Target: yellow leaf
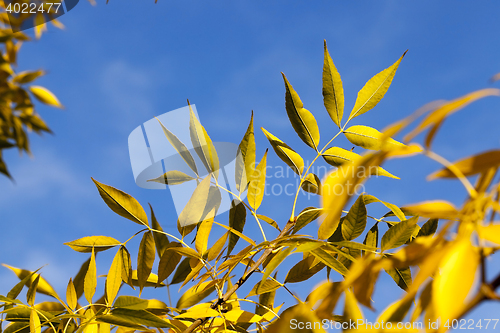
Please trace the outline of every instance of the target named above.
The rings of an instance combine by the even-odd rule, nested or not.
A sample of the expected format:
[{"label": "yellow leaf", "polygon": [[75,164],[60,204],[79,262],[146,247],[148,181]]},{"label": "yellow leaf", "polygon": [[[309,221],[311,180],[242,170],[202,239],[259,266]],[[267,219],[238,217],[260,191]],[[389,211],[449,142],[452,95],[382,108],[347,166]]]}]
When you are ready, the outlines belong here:
[{"label": "yellow leaf", "polygon": [[123,260],[121,256],[122,252],[118,250],[115,256],[109,269],[106,280],[106,286],[107,304],[109,305],[113,304],[113,302],[120,288],[122,280],[122,264]]},{"label": "yellow leaf", "polygon": [[92,297],[94,296],[97,284],[96,272],[96,268],[95,255],[94,251],[92,250],[90,263],[89,264],[87,272],[85,276],[84,283],[84,291],[85,297],[89,303],[90,304],[92,304]]},{"label": "yellow leaf", "polygon": [[404,157],[408,157],[417,154],[422,153],[423,149],[420,145],[415,143],[411,143],[411,144],[403,146],[397,149],[389,151],[386,155],[387,159],[393,158]]},{"label": "yellow leaf", "polygon": [[[491,168],[496,168],[500,166],[500,150],[493,150],[484,152],[477,155],[471,156],[460,160],[453,163],[453,167],[459,170],[465,177],[480,173]],[[428,179],[431,180],[438,178],[456,178],[456,175],[448,168],[444,168],[428,176]]]},{"label": "yellow leaf", "polygon": [[59,101],[55,95],[47,89],[43,87],[39,86],[30,86],[29,88],[33,95],[41,102],[45,104],[60,108],[63,108],[63,106]]},{"label": "yellow leaf", "polygon": [[251,207],[257,210],[262,202],[265,192],[266,169],[267,157],[267,149],[262,159],[257,166],[253,172],[253,173],[249,179],[250,181],[247,195],[247,199]]},{"label": "yellow leaf", "polygon": [[178,225],[184,227],[195,224],[199,222],[203,221],[203,215],[206,206],[208,202],[210,187],[211,175],[209,174],[197,186],[188,202],[179,215],[178,220]]},{"label": "yellow leaf", "polygon": [[208,244],[208,240],[212,226],[213,222],[213,218],[208,220],[202,221],[199,226],[197,233],[196,232],[195,246],[198,252],[202,255],[204,254],[207,249]]},{"label": "yellow leaf", "polygon": [[118,245],[121,245],[121,243],[115,239],[111,237],[105,236],[89,236],[85,237],[69,242],[63,244],[67,245],[77,252],[90,253],[93,248],[95,252],[103,251],[111,248]]},{"label": "yellow leaf", "polygon": [[333,62],[327,49],[326,40],[324,42],[324,55],[323,78],[322,76],[323,86],[322,93],[323,91],[324,104],[331,118],[338,127],[341,128],[341,123],[344,107],[344,93],[341,78]]},{"label": "yellow leaf", "polygon": [[261,128],[267,138],[271,144],[275,152],[278,156],[283,161],[296,173],[300,176],[302,174],[304,167],[304,162],[301,156],[285,143],[275,136],[263,128]]},{"label": "yellow leaf", "polygon": [[384,134],[373,128],[366,126],[359,125],[355,125],[350,127],[343,132],[347,139],[352,143],[363,148],[373,150],[397,150],[405,147],[405,145],[391,138],[385,138]]},{"label": "yellow leaf", "polygon": [[393,65],[377,74],[369,80],[359,92],[353,109],[348,119],[348,121],[355,117],[363,114],[372,109],[384,96],[391,84],[397,69],[406,52],[393,64]]},{"label": "yellow leaf", "polygon": [[77,296],[76,292],[75,287],[71,278],[70,279],[67,288],[66,295],[66,299],[68,306],[71,310],[74,310],[76,308],[77,304]]},{"label": "yellow leaf", "polygon": [[147,216],[144,210],[137,200],[128,194],[122,191],[110,186],[101,183],[97,181],[92,178],[101,196],[110,209],[117,214],[130,220],[136,223],[141,224],[148,226],[148,221]]},{"label": "yellow leaf", "polygon": [[298,95],[283,73],[282,74],[285,83],[286,91],[285,101],[287,114],[294,129],[303,142],[312,148],[316,150],[320,139],[320,135],[317,123],[312,113],[303,107],[303,104]]},{"label": "yellow leaf", "polygon": [[462,238],[457,240],[449,246],[445,255],[441,262],[439,272],[433,283],[433,302],[436,313],[436,317],[440,317],[442,323],[454,319],[459,315],[466,305],[466,299],[474,283],[479,262],[479,256],[475,247],[473,246],[468,238]]},{"label": "yellow leaf", "polygon": [[440,106],[432,112],[411,132],[405,136],[404,141],[408,141],[410,140],[427,128],[432,125],[434,130],[431,130],[426,139],[426,145],[428,148],[438,128],[442,123],[445,118],[451,114],[456,112],[473,102],[479,99],[489,96],[500,96],[500,89],[489,88],[488,89],[484,89],[473,92],[451,101]]},{"label": "yellow leaf", "polygon": [[490,224],[492,225],[484,226],[479,226],[478,229],[479,236],[483,239],[498,244],[500,244],[500,224]]},{"label": "yellow leaf", "polygon": [[344,320],[348,320],[356,322],[358,320],[363,320],[363,315],[361,310],[352,292],[348,288],[345,292],[345,297],[344,316]]},{"label": "yellow leaf", "polygon": [[237,189],[240,193],[244,192],[248,183],[250,176],[252,175],[256,157],[256,151],[254,130],[253,119],[253,112],[252,110],[251,119],[249,125],[245,134],[238,148],[236,163],[235,168],[235,178]]},{"label": "yellow leaf", "polygon": [[39,317],[36,310],[35,309],[31,309],[29,322],[30,332],[31,333],[41,333],[41,326]]},{"label": "yellow leaf", "polygon": [[426,201],[411,205],[408,205],[404,207],[407,211],[422,217],[435,218],[452,219],[457,217],[458,213],[457,209],[450,203],[446,201],[440,200],[435,200],[433,201]]},{"label": "yellow leaf", "polygon": [[195,305],[189,309],[184,313],[181,314],[174,317],[175,319],[186,318],[190,318],[195,319],[209,317],[215,317],[219,316],[219,312],[218,311],[211,308],[211,303],[201,303],[203,304],[199,304]]},{"label": "yellow leaf", "polygon": [[253,323],[258,322],[262,320],[262,317],[256,314],[252,313],[237,308],[232,310],[231,310],[224,314],[225,319],[235,323]]},{"label": "yellow leaf", "polygon": [[[37,292],[43,294],[51,296],[57,295],[56,291],[53,288],[44,278],[40,276],[37,288]],[[13,271],[17,276],[21,280],[31,274],[32,272],[28,270],[21,269],[4,264],[1,264],[5,267]],[[40,274],[34,273],[26,284],[27,287],[30,287],[31,285]]]},{"label": "yellow leaf", "polygon": [[188,101],[190,112],[190,123],[189,127],[191,140],[193,146],[195,150],[208,172],[213,173],[216,179],[218,175],[219,166],[219,162],[217,154],[214,146],[209,136],[205,129],[196,117],[193,111],[191,106]]}]

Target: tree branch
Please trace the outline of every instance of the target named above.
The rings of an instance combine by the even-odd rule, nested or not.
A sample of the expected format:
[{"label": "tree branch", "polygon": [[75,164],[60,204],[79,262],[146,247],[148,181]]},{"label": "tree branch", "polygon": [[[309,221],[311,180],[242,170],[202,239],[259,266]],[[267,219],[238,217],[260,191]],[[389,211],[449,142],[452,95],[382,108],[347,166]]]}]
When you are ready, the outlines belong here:
[{"label": "tree branch", "polygon": [[[236,284],[224,294],[222,298],[220,298],[212,304],[211,308],[216,309],[220,305],[224,304],[248,279],[259,267],[266,259],[271,253],[276,246],[272,245],[264,251],[264,252],[261,256],[247,272],[240,278]],[[183,333],[190,333],[210,319],[210,317],[206,317],[204,318],[200,318],[194,321]],[[275,240],[275,241],[286,235],[288,232],[294,225],[296,221],[296,217],[293,221],[288,221],[287,223]]]}]

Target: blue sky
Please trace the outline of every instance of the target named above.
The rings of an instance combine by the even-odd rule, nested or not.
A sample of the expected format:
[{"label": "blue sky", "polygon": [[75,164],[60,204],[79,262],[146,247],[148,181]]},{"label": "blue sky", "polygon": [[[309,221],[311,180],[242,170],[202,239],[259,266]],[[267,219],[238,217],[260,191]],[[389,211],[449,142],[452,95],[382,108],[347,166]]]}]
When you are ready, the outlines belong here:
[{"label": "blue sky", "polygon": [[[112,213],[102,201],[90,177],[128,192],[146,206],[150,202],[165,230],[175,231],[176,214],[167,191],[146,190],[135,186],[128,154],[127,139],[132,130],[153,117],[184,106],[187,97],[196,105],[200,119],[214,141],[239,143],[247,127],[251,110],[255,112],[257,155],[259,159],[269,144],[259,129],[261,125],[305,156],[312,153],[296,136],[288,121],[284,107],[284,87],[280,72],[284,72],[319,124],[323,141],[337,132],[322,104],[321,77],[323,57],[323,39],[327,40],[330,53],[343,79],[347,113],[354,104],[357,92],[369,78],[397,60],[404,51],[408,51],[384,100],[375,109],[352,122],[379,129],[406,116],[427,102],[439,99],[451,99],[490,85],[488,78],[500,71],[499,2],[433,1],[406,2],[392,1],[363,2],[317,1],[221,1],[215,2],[158,0],[157,5],[152,1],[110,0],[108,6],[101,1],[95,7],[82,0],[76,8],[60,18],[67,28],[63,31],[51,27],[41,40],[24,44],[20,53],[18,70],[44,68],[49,74],[37,82],[55,93],[67,109],[63,111],[40,106],[38,110],[56,134],[30,138],[34,159],[9,150],[5,157],[16,183],[0,177],[0,204],[3,246],[0,262],[24,268],[34,269],[47,264],[42,273],[63,295],[68,278],[73,276],[87,256],[72,251],[61,243],[89,235],[106,235],[124,240],[136,231],[136,225]],[[433,162],[417,156],[416,158],[388,162],[384,167],[402,179],[374,179],[367,184],[367,191],[383,200],[402,205],[428,199],[447,199],[459,205],[466,193],[456,181],[425,182],[425,176],[439,167]],[[499,120],[500,99],[488,98],[475,103],[446,121],[434,144],[435,151],[452,160],[486,149],[498,148],[500,139],[495,128]],[[283,224],[289,215],[290,196],[269,197],[261,211]],[[0,294],[6,293],[16,280],[11,272],[3,268],[0,272]],[[397,297],[401,292],[388,278],[377,285],[376,297],[389,292]],[[498,313],[499,305],[489,305],[480,315]],[[106,274],[106,260],[112,259],[111,254],[102,254],[101,274]],[[271,150],[268,162],[273,165],[283,165]],[[349,149],[353,146],[341,138],[336,145]],[[308,203],[301,199],[300,208],[319,203],[314,198]],[[382,299],[374,305],[380,312],[388,302]],[[369,207],[374,215],[384,214],[383,209]],[[247,232],[255,227],[248,220]],[[305,290],[296,290],[300,295],[305,296]],[[284,280],[285,270],[278,276]]]}]

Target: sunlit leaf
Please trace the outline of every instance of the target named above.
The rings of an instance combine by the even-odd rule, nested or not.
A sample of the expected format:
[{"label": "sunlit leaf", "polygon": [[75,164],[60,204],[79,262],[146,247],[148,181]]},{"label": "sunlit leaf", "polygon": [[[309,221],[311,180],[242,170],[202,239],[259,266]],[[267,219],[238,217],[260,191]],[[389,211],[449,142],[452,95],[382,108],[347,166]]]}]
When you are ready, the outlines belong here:
[{"label": "sunlit leaf", "polygon": [[294,129],[298,135],[307,145],[316,150],[319,143],[320,135],[317,123],[312,113],[303,107],[303,104],[300,98],[291,85],[284,74],[282,73],[286,89],[285,104],[288,117]]},{"label": "sunlit leaf", "polygon": [[151,220],[152,228],[153,230],[157,230],[158,232],[153,231],[154,240],[157,252],[159,257],[161,257],[166,247],[168,246],[169,242],[167,235],[164,234],[161,226],[158,222],[154,213],[152,206],[149,204],[151,212]]},{"label": "sunlit leaf", "polygon": [[[230,227],[242,233],[246,220],[246,209],[243,203],[238,201],[237,199],[234,199],[231,204],[229,215],[229,227]],[[229,240],[227,252],[227,255],[230,255],[233,249],[238,241],[240,237],[232,232],[229,236]]]},{"label": "sunlit leaf", "polygon": [[301,185],[301,188],[305,191],[311,193],[317,194],[321,194],[321,182],[318,176],[312,173],[309,173],[305,178]]},{"label": "sunlit leaf", "polygon": [[393,212],[396,217],[401,221],[405,220],[407,218],[406,217],[402,210],[394,204],[383,201],[371,195],[365,194],[363,197],[365,205],[367,205],[374,202],[378,202],[383,204]]},{"label": "sunlit leaf", "polygon": [[343,132],[346,137],[351,143],[355,145],[366,149],[375,150],[379,150],[383,149],[388,150],[394,150],[399,149],[405,147],[405,145],[390,138],[384,138],[384,134],[373,128],[366,126],[360,125],[356,125],[350,127]]},{"label": "sunlit leaf", "polygon": [[266,281],[267,279],[271,274],[288,256],[293,249],[293,247],[288,247],[280,250],[277,255],[274,256],[267,265],[264,272],[262,279],[262,281]]},{"label": "sunlit leaf", "polygon": [[196,175],[199,174],[194,160],[187,147],[171,132],[163,125],[159,119],[157,119],[160,124],[167,139],[174,148],[179,154],[181,157]]},{"label": "sunlit leaf", "polygon": [[210,233],[213,223],[213,219],[210,219],[203,221],[199,224],[197,234],[196,232],[195,246],[198,252],[202,255],[206,252],[208,245],[208,241]]},{"label": "sunlit leaf", "polygon": [[41,102],[45,104],[60,108],[63,108],[63,106],[59,101],[55,95],[47,89],[43,87],[39,86],[30,86],[29,89],[34,96]]},{"label": "sunlit leaf", "polygon": [[198,223],[203,220],[203,215],[207,203],[209,198],[210,183],[211,179],[211,175],[207,175],[197,186],[188,202],[179,215],[178,224],[183,227]]},{"label": "sunlit leaf", "polygon": [[153,264],[155,259],[155,249],[154,238],[151,232],[144,232],[139,248],[137,264],[137,272],[138,284],[141,292],[144,287],[151,273]]},{"label": "sunlit leaf", "polygon": [[323,213],[323,209],[321,208],[311,207],[307,207],[301,211],[297,217],[296,223],[295,225],[292,233],[296,233],[301,229],[310,223],[318,218]]},{"label": "sunlit leaf", "polygon": [[281,287],[280,283],[273,279],[268,279],[265,281],[260,281],[255,285],[247,296],[248,297],[249,297],[262,294],[271,292]]},{"label": "sunlit leaf", "polygon": [[236,159],[235,172],[235,178],[237,189],[240,193],[244,191],[246,187],[250,177],[253,173],[255,163],[256,155],[255,153],[256,151],[253,121],[253,110],[252,113],[250,123],[244,136],[238,148],[237,157],[242,156]]},{"label": "sunlit leaf", "polygon": [[365,239],[363,243],[364,244],[371,247],[376,248],[378,247],[378,223],[376,223],[367,233]]},{"label": "sunlit leaf", "polygon": [[436,232],[438,225],[438,219],[429,219],[421,228],[418,233],[417,237],[434,235],[433,234]]},{"label": "sunlit leaf", "polygon": [[74,310],[76,308],[77,302],[77,296],[75,287],[71,278],[70,279],[67,288],[66,295],[66,299],[68,306],[71,310]]},{"label": "sunlit leaf", "polygon": [[500,224],[489,224],[491,225],[483,226],[478,226],[478,230],[479,236],[483,239],[500,245]]},{"label": "sunlit leaf", "polygon": [[[29,288],[34,281],[39,275],[39,274],[32,272],[28,270],[21,269],[4,264],[1,264],[5,267],[13,271],[21,281],[24,281],[24,284]],[[42,277],[40,277],[37,288],[37,292],[43,294],[51,296],[57,295],[57,294],[53,287]],[[16,290],[12,290],[8,293],[7,297],[14,299],[18,295],[22,288],[23,284],[17,286]]]},{"label": "sunlit leaf", "polygon": [[267,157],[267,150],[259,163],[256,167],[249,179],[249,185],[247,195],[247,199],[251,207],[257,210],[262,202],[265,192],[265,188]]},{"label": "sunlit leaf", "polygon": [[215,289],[215,284],[212,282],[204,282],[198,285],[195,285],[187,290],[179,299],[175,308],[182,309],[188,308],[200,302],[211,294]]},{"label": "sunlit leaf", "polygon": [[345,299],[344,310],[343,319],[346,320],[350,321],[355,322],[358,320],[362,320],[364,318],[361,310],[357,302],[355,297],[351,291],[346,289],[345,294]]},{"label": "sunlit leaf", "polygon": [[[462,159],[453,163],[453,167],[457,169],[465,176],[471,176],[485,171],[491,168],[498,168],[500,165],[500,150],[492,150]],[[444,168],[428,176],[428,179],[431,180],[438,178],[456,178],[457,176],[448,168]]]},{"label": "sunlit leaf", "polygon": [[259,219],[264,221],[278,230],[280,230],[280,229],[276,221],[266,216],[259,214],[257,214],[257,216]]},{"label": "sunlit leaf", "polygon": [[142,310],[146,309],[149,305],[149,301],[147,300],[136,297],[130,296],[119,296],[116,300],[113,305],[116,308],[125,308],[135,310]]},{"label": "sunlit leaf", "polygon": [[301,156],[285,143],[275,136],[263,128],[261,128],[267,138],[271,144],[275,152],[278,156],[282,160],[296,173],[300,176],[302,174],[304,167],[304,162]]},{"label": "sunlit leaf", "polygon": [[457,217],[458,212],[454,205],[447,201],[439,200],[432,201],[426,201],[415,204],[405,206],[404,209],[409,212],[422,217],[435,218],[452,219]]},{"label": "sunlit leaf", "polygon": [[301,282],[307,280],[313,276],[325,267],[325,264],[321,263],[313,264],[315,260],[314,256],[309,256],[304,259],[300,261],[296,264],[289,270],[285,279],[285,283],[292,283]]},{"label": "sunlit leaf", "polygon": [[329,253],[322,249],[322,248],[318,248],[311,251],[311,253],[323,263],[327,266],[345,276],[346,275],[348,271],[346,267]]},{"label": "sunlit leaf", "polygon": [[122,255],[121,251],[117,251],[117,252],[112,262],[107,275],[106,280],[106,287],[107,303],[108,305],[112,304],[121,286],[122,280],[122,269],[123,260],[121,256]]},{"label": "sunlit leaf", "polygon": [[67,245],[74,250],[79,252],[88,253],[92,252],[93,247],[95,253],[106,250],[118,245],[122,245],[119,241],[111,237],[105,236],[88,236],[90,237],[85,237],[69,242],[63,244]]},{"label": "sunlit leaf", "polygon": [[390,249],[396,248],[405,244],[409,240],[413,233],[413,231],[418,220],[418,216],[416,216],[406,220],[397,223],[390,228],[383,236],[381,242],[381,250],[384,251]]},{"label": "sunlit leaf", "polygon": [[337,70],[327,49],[326,41],[324,41],[324,56],[323,75],[322,79],[323,83],[323,89],[322,89],[324,104],[331,118],[338,127],[341,128],[341,124],[344,108],[344,96],[343,87],[340,75]]},{"label": "sunlit leaf", "polygon": [[449,247],[445,256],[441,261],[439,272],[433,282],[433,302],[436,313],[436,316],[440,317],[443,322],[454,319],[459,315],[466,305],[465,301],[473,286],[476,277],[476,273],[479,263],[479,256],[477,250],[471,243],[468,238],[461,238]]},{"label": "sunlit leaf", "polygon": [[196,117],[190,105],[189,104],[190,114],[190,123],[189,127],[191,140],[193,146],[200,159],[204,165],[208,172],[213,173],[216,179],[218,175],[219,166],[219,162],[217,154],[214,146],[212,142],[205,129]]},{"label": "sunlit leaf", "polygon": [[181,184],[188,181],[190,181],[196,179],[180,171],[175,170],[171,170],[160,176],[156,178],[147,180],[149,182],[155,182],[168,185],[174,185]]},{"label": "sunlit leaf", "polygon": [[391,84],[397,69],[406,52],[391,66],[372,77],[359,92],[354,107],[349,116],[348,121],[355,117],[363,114],[375,107],[384,96]]},{"label": "sunlit leaf", "polygon": [[29,324],[30,329],[30,333],[41,333],[41,325],[39,317],[36,310],[35,309],[31,309],[30,313]]},{"label": "sunlit leaf", "polygon": [[229,235],[227,231],[222,237],[220,237],[208,251],[207,257],[207,261],[211,261],[217,258],[221,253]]},{"label": "sunlit leaf", "polygon": [[362,234],[366,226],[367,220],[367,213],[365,205],[363,200],[363,195],[360,195],[356,201],[351,207],[343,222],[342,227],[342,234],[344,239],[348,241],[356,238]]},{"label": "sunlit leaf", "polygon": [[180,247],[181,245],[180,243],[172,242],[165,250],[161,257],[158,267],[158,282],[162,282],[171,275],[171,274],[175,269],[179,263],[182,257],[179,253],[169,250],[170,248],[175,247]]},{"label": "sunlit leaf", "polygon": [[85,275],[84,284],[84,293],[85,297],[89,304],[92,304],[92,299],[95,293],[97,284],[96,268],[95,255],[94,251],[92,250],[90,261],[87,271]]},{"label": "sunlit leaf", "polygon": [[[129,321],[136,324],[141,325],[153,327],[170,328],[175,328],[174,326],[155,315],[145,310],[136,310],[124,308],[115,308],[111,313],[112,316],[119,318],[126,321]],[[108,322],[111,324],[115,324],[113,322],[102,320],[106,316],[101,316],[98,320]]]},{"label": "sunlit leaf", "polygon": [[24,71],[19,73],[15,76],[12,78],[12,82],[23,84],[29,83],[44,75],[46,73],[42,70],[37,70],[39,71]]},{"label": "sunlit leaf", "polygon": [[262,316],[239,309],[233,309],[224,314],[225,319],[235,323],[253,323],[258,322],[262,320]]},{"label": "sunlit leaf", "polygon": [[489,96],[500,96],[500,89],[488,88],[470,93],[442,105],[430,113],[414,130],[404,137],[404,141],[409,141],[428,127],[433,126],[426,138],[426,147],[429,147],[438,129],[441,125],[446,117],[460,110],[471,103],[479,99]]},{"label": "sunlit leaf", "polygon": [[137,200],[128,194],[122,191],[110,186],[100,183],[92,178],[92,179],[97,187],[101,196],[110,209],[114,211],[117,214],[139,224],[144,224],[142,225],[148,226],[148,221],[147,216],[144,210]]},{"label": "sunlit leaf", "polygon": [[[166,285],[163,283],[159,283],[158,281],[158,277],[155,273],[151,273],[147,279],[145,285],[145,287],[162,287]],[[131,276],[132,282],[134,286],[139,286],[137,270],[132,270]]]},{"label": "sunlit leaf", "polygon": [[39,274],[31,284],[27,292],[26,298],[29,305],[32,306],[34,305],[35,298],[38,285],[40,279],[40,275]]}]

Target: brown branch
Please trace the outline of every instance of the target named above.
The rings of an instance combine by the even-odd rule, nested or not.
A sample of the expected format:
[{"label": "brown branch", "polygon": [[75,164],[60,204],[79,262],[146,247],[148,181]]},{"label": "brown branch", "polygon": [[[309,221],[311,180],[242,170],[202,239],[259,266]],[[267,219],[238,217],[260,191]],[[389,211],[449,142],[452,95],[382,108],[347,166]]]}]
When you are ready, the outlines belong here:
[{"label": "brown branch", "polygon": [[[275,245],[271,245],[271,246],[267,248],[261,256],[254,264],[249,271],[244,274],[232,288],[227,291],[222,297],[212,304],[211,308],[214,309],[223,304],[238,290],[240,286],[244,284],[248,279],[259,267],[275,248]],[[183,333],[190,333],[200,326],[207,322],[211,317],[206,317],[204,318],[200,318],[194,321]],[[287,223],[275,240],[275,241],[286,235],[296,222],[296,218],[294,221],[288,221]]]}]

